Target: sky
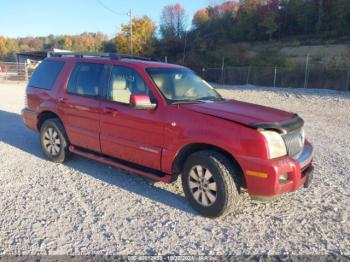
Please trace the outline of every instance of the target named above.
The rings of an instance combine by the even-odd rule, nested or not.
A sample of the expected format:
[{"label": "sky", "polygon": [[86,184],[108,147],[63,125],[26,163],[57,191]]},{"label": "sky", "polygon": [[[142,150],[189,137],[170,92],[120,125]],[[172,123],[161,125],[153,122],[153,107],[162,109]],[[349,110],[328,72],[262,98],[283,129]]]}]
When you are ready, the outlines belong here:
[{"label": "sky", "polygon": [[[138,17],[147,15],[158,24],[161,15],[162,9],[165,5],[179,3],[185,8],[187,16],[187,23],[190,27],[193,15],[198,9],[206,7],[214,1],[210,0],[177,0],[173,1],[169,0],[54,0],[0,0],[0,35],[7,37],[40,36],[66,34],[68,35],[86,32],[103,32],[112,38],[120,29],[120,25],[128,23],[129,19],[127,15],[128,9],[132,10],[133,16]],[[112,12],[120,13],[122,15],[117,15]],[[109,11],[107,8],[111,9],[113,12]]]}]

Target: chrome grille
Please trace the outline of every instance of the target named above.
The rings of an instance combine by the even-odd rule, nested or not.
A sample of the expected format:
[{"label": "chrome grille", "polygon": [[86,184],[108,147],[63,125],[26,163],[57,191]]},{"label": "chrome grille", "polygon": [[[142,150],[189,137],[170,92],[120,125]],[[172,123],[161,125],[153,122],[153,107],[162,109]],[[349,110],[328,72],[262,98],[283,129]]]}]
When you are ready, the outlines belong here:
[{"label": "chrome grille", "polygon": [[294,130],[282,136],[286,146],[288,155],[294,158],[296,158],[302,153],[304,146],[305,141],[305,137],[303,128],[299,128],[301,129]]}]

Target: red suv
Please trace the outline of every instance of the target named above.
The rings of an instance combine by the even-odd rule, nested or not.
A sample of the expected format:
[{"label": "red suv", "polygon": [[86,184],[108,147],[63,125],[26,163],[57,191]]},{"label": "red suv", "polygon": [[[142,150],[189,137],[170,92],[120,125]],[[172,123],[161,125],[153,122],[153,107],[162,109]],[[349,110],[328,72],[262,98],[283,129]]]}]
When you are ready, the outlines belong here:
[{"label": "red suv", "polygon": [[184,192],[191,205],[201,214],[208,217],[215,217],[226,214],[238,205],[241,189],[246,188],[251,197],[264,200],[273,198],[283,193],[297,190],[301,185],[307,187],[311,184],[313,169],[312,163],[313,147],[305,138],[302,119],[295,114],[253,104],[222,98],[214,88],[190,70],[181,66],[157,62],[141,58],[117,56],[98,56],[75,54],[57,54],[44,60],[34,73],[27,87],[26,106],[22,113],[26,126],[40,132],[41,147],[46,157],[51,161],[62,163],[68,159],[71,153],[86,157],[160,181],[169,183],[174,181],[181,175]]}]

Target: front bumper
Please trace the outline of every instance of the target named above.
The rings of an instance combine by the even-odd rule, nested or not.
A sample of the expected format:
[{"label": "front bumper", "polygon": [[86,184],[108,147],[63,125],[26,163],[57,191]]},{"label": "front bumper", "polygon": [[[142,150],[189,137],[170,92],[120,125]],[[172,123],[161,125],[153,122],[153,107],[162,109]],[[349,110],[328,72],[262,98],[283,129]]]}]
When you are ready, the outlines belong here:
[{"label": "front bumper", "polygon": [[[262,200],[267,200],[288,192],[293,192],[303,185],[309,188],[313,177],[313,168],[312,164],[313,158],[313,148],[310,143],[306,142],[302,154],[296,159],[289,157],[284,157],[272,160],[267,160],[248,157],[239,157],[238,160],[243,170],[245,175],[248,192],[252,198]],[[279,178],[283,174],[288,174],[288,180],[281,183]]]}]

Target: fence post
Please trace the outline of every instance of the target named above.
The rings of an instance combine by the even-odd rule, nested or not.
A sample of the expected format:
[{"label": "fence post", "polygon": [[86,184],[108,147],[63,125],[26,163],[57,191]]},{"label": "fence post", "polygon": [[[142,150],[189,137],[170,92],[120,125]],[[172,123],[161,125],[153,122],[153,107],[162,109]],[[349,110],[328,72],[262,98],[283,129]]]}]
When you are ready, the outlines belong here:
[{"label": "fence post", "polygon": [[348,70],[347,79],[347,83],[345,91],[346,89],[346,91],[350,91],[349,83],[350,81],[350,70]]},{"label": "fence post", "polygon": [[251,66],[248,67],[248,72],[246,82],[247,86],[249,84],[249,80],[251,71]]},{"label": "fence post", "polygon": [[7,65],[4,66],[5,70],[5,80],[8,80],[8,69]]},{"label": "fence post", "polygon": [[28,81],[29,76],[28,75],[28,65],[25,61],[24,65],[25,69],[25,81]]},{"label": "fence post", "polygon": [[222,60],[221,75],[221,82],[224,86],[224,72],[225,62],[225,58],[224,56]]},{"label": "fence post", "polygon": [[308,86],[308,81],[309,67],[308,69],[309,65],[309,52],[306,57],[306,61],[305,74],[304,88],[307,88]]},{"label": "fence post", "polygon": [[275,66],[274,73],[274,87],[276,87],[277,73],[277,66]]}]

